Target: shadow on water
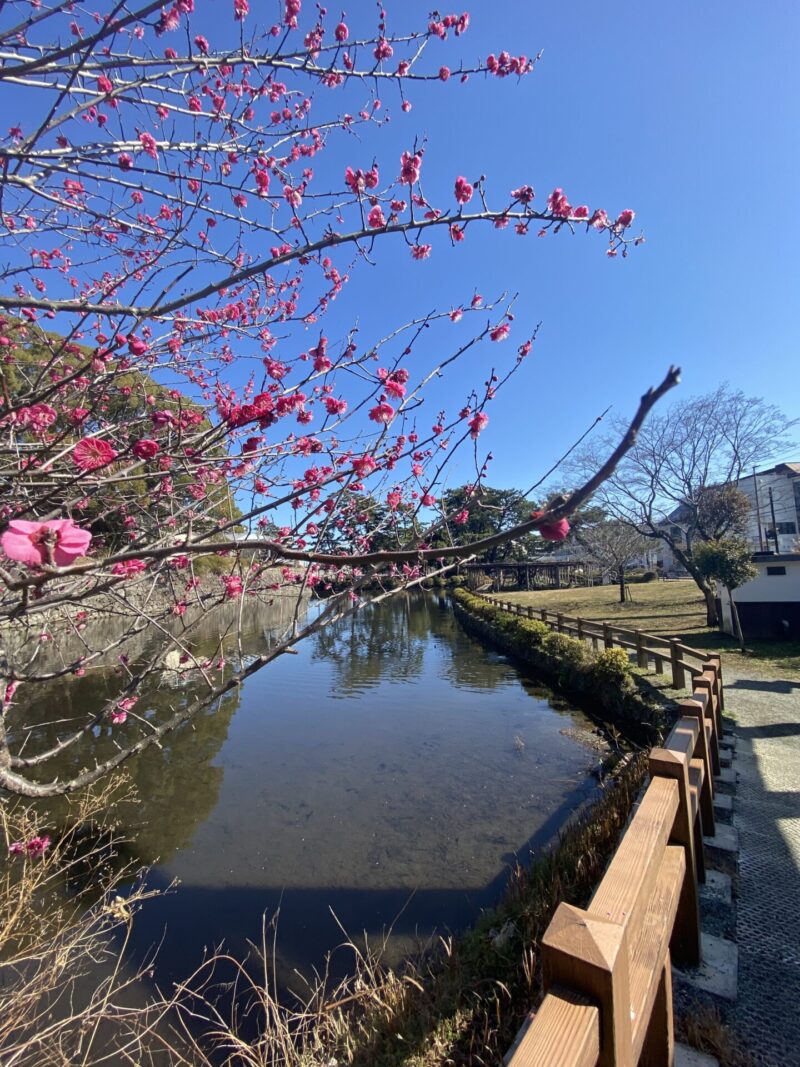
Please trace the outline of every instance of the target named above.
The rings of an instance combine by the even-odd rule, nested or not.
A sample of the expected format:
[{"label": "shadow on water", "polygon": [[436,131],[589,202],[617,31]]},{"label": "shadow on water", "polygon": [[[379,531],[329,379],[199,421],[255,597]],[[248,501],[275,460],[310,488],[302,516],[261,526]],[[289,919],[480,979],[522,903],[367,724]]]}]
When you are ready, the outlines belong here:
[{"label": "shadow on water", "polygon": [[[332,626],[299,647],[299,655],[280,658],[186,728],[128,764],[140,802],[120,809],[122,827],[138,860],[154,865],[149,884],[165,886],[177,878],[181,886],[143,909],[135,928],[134,952],[140,959],[164,936],[154,976],[159,983],[185,977],[200,961],[204,947],[221,944],[244,955],[248,941],[260,941],[263,913],[280,913],[278,924],[278,975],[287,982],[294,969],[307,973],[344,939],[336,918],[351,936],[377,939],[391,926],[390,952],[397,956],[436,929],[462,929],[499,896],[512,864],[544,845],[597,790],[590,772],[598,756],[578,738],[591,724],[508,661],[461,631],[444,597],[419,593],[400,596]],[[50,708],[91,707],[114,686],[114,677],[99,673],[54,686]],[[101,730],[57,770],[61,774],[111,752],[121,728]],[[181,687],[165,684],[140,702],[146,714],[160,715],[191,695],[192,681]],[[242,640],[245,656],[262,650],[276,619],[251,619]],[[41,726],[36,745],[56,739],[58,726]],[[349,965],[343,952],[333,966],[341,972]]]}]

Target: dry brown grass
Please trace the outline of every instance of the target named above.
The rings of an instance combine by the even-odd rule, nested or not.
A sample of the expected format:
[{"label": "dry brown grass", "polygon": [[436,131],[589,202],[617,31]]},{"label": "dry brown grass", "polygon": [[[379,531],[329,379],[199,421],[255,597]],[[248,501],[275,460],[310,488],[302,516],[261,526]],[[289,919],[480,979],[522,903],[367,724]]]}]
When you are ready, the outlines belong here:
[{"label": "dry brown grass", "polygon": [[[645,770],[641,758],[607,789],[592,812],[565,829],[557,849],[515,872],[503,901],[461,938],[439,938],[398,969],[384,965],[384,944],[372,948],[343,937],[353,952],[351,976],[337,983],[326,972],[302,983],[292,1004],[279,992],[273,963],[275,928],[267,923],[247,965],[223,952],[215,953],[188,979],[163,997],[127,965],[127,946],[136,914],[148,895],[141,886],[122,899],[108,859],[104,817],[109,797],[88,795],[77,800],[69,826],[42,859],[22,857],[8,864],[0,882],[0,935],[3,939],[3,982],[0,986],[0,1051],[4,1067],[90,1067],[131,1064],[143,1067],[327,1067],[333,1063],[357,1067],[439,1067],[443,1064],[495,1064],[501,1059],[539,992],[537,945],[560,899],[585,903],[614,849]],[[41,823],[28,806],[0,804],[0,819],[7,843],[36,835]],[[83,847],[85,826],[92,826],[91,846]]]},{"label": "dry brown grass", "polygon": [[734,638],[706,626],[703,597],[692,579],[630,583],[632,600],[620,604],[618,589],[616,585],[571,588],[558,590],[508,591],[496,595],[501,599],[597,621],[606,621],[663,636],[675,636],[692,646],[722,653],[725,660],[739,672],[761,675],[800,677],[800,645],[796,642],[750,641],[744,656],[738,649]]},{"label": "dry brown grass", "polygon": [[697,1005],[689,1012],[675,1018],[676,1039],[680,1040],[691,1047],[714,1057],[719,1061],[720,1067],[755,1067],[755,1063],[751,1056],[739,1046],[730,1028],[724,1021],[718,1009],[707,1005]]},{"label": "dry brown grass", "polygon": [[55,835],[53,843],[41,856],[11,856],[7,850],[14,841],[28,841],[39,834],[46,817],[21,800],[0,802],[0,832],[6,857],[0,878],[0,1044],[3,1067],[93,1067],[97,1065],[184,1063],[162,1026],[168,1005],[157,996],[142,1003],[140,987],[141,972],[128,967],[126,950],[136,912],[149,896],[141,882],[123,898],[118,892],[124,874],[113,866],[113,826],[109,819],[110,789],[74,797],[67,822]]}]

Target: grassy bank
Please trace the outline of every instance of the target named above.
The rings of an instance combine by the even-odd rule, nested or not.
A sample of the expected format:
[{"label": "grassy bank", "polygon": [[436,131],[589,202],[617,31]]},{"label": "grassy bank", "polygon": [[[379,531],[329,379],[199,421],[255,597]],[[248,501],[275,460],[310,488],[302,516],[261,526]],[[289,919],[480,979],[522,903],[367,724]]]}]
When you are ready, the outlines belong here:
[{"label": "grassy bank", "polygon": [[620,604],[618,587],[614,585],[519,592],[503,592],[501,599],[598,621],[607,621],[664,636],[675,636],[694,647],[722,653],[735,669],[755,673],[800,676],[800,646],[795,642],[749,641],[747,651],[744,655],[738,650],[734,638],[706,626],[704,601],[694,581],[687,579],[630,584],[631,600]]}]

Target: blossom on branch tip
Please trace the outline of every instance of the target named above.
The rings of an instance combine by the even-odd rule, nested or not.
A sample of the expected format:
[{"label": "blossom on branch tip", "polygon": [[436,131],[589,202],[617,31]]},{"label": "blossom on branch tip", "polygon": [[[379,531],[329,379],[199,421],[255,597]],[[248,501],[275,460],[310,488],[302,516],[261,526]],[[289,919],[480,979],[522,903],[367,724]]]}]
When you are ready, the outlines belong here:
[{"label": "blossom on branch tip", "polygon": [[635,213],[630,209],[624,209],[619,215],[616,220],[616,225],[622,228],[627,228],[634,221]]},{"label": "blossom on branch tip", "polygon": [[227,599],[234,599],[239,597],[243,592],[244,587],[241,578],[236,575],[225,575],[220,577],[224,588],[224,592]]},{"label": "blossom on branch tip", "polygon": [[378,41],[373,53],[376,60],[381,61],[390,58],[394,53],[393,48],[385,38],[381,37]]},{"label": "blossom on branch tip", "polygon": [[412,185],[419,181],[422,161],[422,156],[420,153],[412,154],[406,151],[401,155],[401,165],[400,182],[404,184]]},{"label": "blossom on branch tip", "polygon": [[69,518],[44,522],[36,522],[21,520],[12,520],[0,539],[3,551],[9,559],[31,565],[40,565],[49,562],[48,548],[52,553],[52,560],[58,566],[70,565],[75,558],[85,554],[92,539],[92,533],[77,526]]},{"label": "blossom on branch tip", "polygon": [[147,564],[144,560],[136,559],[132,559],[119,562],[113,565],[111,572],[114,576],[134,577],[147,569]]},{"label": "blossom on branch tip", "polygon": [[551,213],[557,217],[562,218],[566,218],[570,216],[572,209],[562,188],[555,188],[548,198],[548,208]]},{"label": "blossom on branch tip", "polygon": [[87,471],[99,469],[106,466],[116,458],[117,453],[106,441],[96,438],[83,438],[75,447],[72,454],[72,461],[79,469]]},{"label": "blossom on branch tip", "polygon": [[469,202],[473,194],[473,186],[464,176],[458,176],[455,181],[455,198],[458,203],[463,205]]},{"label": "blossom on branch tip", "polygon": [[159,453],[159,444],[154,440],[145,438],[138,441],[133,445],[132,450],[133,454],[138,458],[142,460],[149,460]]},{"label": "blossom on branch tip", "polygon": [[473,439],[477,439],[482,430],[489,424],[489,416],[482,412],[478,412],[469,420],[468,425],[470,429],[470,435]]},{"label": "blossom on branch tip", "polygon": [[529,204],[535,197],[534,189],[529,185],[525,185],[511,191],[512,197],[524,204]]},{"label": "blossom on branch tip", "polygon": [[[546,523],[537,527],[541,535],[545,540],[556,541],[562,541],[567,537],[570,531],[570,525],[566,517],[551,523]],[[542,517],[543,512],[539,511],[535,511],[530,514],[531,520],[536,520]]]},{"label": "blossom on branch tip", "polygon": [[369,418],[373,421],[387,425],[391,422],[395,415],[395,409],[383,400],[369,411]]},{"label": "blossom on branch tip", "polygon": [[354,471],[359,478],[365,477],[377,469],[377,464],[373,458],[369,455],[365,455],[352,460],[352,466]]},{"label": "blossom on branch tip", "polygon": [[146,154],[156,160],[158,156],[157,145],[155,138],[148,132],[142,132],[139,136],[139,140],[142,147]]}]

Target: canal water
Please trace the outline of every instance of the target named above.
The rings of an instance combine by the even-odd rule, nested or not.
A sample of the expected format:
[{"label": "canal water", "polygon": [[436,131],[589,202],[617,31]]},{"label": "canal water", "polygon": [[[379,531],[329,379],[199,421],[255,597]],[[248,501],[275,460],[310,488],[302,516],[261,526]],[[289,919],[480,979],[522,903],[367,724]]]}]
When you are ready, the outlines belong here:
[{"label": "canal water", "polygon": [[[152,868],[147,880],[152,887],[180,886],[147,904],[136,921],[133,946],[138,957],[160,942],[155,978],[162,983],[187,976],[200,961],[204,947],[224,944],[232,954],[246,955],[249,941],[260,942],[263,915],[277,918],[278,980],[322,965],[325,955],[344,942],[343,932],[378,943],[389,928],[388,953],[396,957],[435,931],[460,930],[499,897],[512,866],[552,839],[568,818],[597,792],[591,724],[506,657],[483,646],[461,629],[444,594],[422,592],[399,595],[319,633],[251,678],[217,708],[128,764],[140,801],[119,810],[133,857]],[[97,675],[64,683],[57,700],[63,711],[99,700],[111,682]],[[282,619],[249,612],[241,643],[244,656],[262,651]],[[169,708],[186,696],[167,675],[152,701]],[[98,759],[110,753],[122,726],[99,732],[91,741]],[[333,971],[343,971],[351,956],[334,950]],[[88,764],[86,750],[73,759]]]}]

